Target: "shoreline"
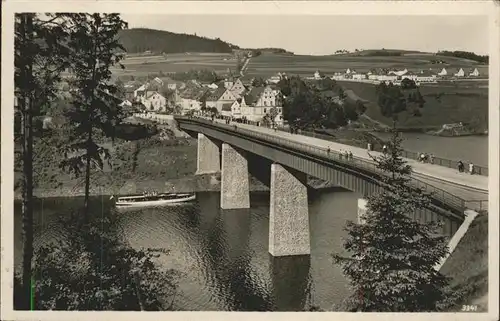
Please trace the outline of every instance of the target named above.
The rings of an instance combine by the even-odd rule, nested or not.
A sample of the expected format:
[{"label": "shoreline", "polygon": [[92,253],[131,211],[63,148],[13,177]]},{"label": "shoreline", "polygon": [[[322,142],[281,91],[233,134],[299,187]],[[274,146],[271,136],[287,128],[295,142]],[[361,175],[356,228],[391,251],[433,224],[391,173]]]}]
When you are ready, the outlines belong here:
[{"label": "shoreline", "polygon": [[[104,188],[96,187],[90,189],[90,197],[105,196],[120,196],[141,194],[146,191],[148,186],[161,193],[187,193],[210,192],[220,192],[220,173],[211,174],[193,175],[181,178],[172,179],[166,182],[158,180],[146,180],[138,182],[127,182],[122,186],[108,187]],[[63,198],[84,197],[85,193],[83,188],[72,191],[68,188],[60,188],[56,189],[35,189],[33,194],[35,198],[41,199],[54,198]],[[307,188],[318,190],[337,188],[338,186],[330,182],[323,181],[315,178],[308,178]],[[249,192],[269,192],[270,188],[251,176],[249,179]],[[22,196],[19,191],[15,191],[13,200],[18,201],[22,200]]]}]

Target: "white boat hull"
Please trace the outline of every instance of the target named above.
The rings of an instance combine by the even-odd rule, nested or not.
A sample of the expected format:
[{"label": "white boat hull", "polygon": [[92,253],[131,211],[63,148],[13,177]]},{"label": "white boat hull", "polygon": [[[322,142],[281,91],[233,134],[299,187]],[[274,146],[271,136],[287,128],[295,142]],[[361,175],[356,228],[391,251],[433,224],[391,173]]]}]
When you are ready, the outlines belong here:
[{"label": "white boat hull", "polygon": [[151,207],[162,206],[172,204],[182,203],[191,201],[196,199],[196,195],[193,195],[188,197],[176,199],[159,200],[143,201],[133,201],[131,202],[123,201],[115,203],[116,208],[134,208]]}]

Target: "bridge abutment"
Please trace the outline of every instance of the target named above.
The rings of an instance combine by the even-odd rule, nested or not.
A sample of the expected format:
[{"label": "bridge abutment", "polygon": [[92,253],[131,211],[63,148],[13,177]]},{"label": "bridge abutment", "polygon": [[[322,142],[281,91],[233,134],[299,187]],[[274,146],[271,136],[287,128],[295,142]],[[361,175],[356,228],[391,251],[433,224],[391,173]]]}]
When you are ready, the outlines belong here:
[{"label": "bridge abutment", "polygon": [[198,133],[197,159],[197,168],[196,175],[214,173],[221,171],[220,162],[220,148],[218,144],[212,139],[208,137],[201,133]]},{"label": "bridge abutment", "polygon": [[279,164],[271,164],[270,205],[269,242],[269,253],[273,256],[310,255],[310,235],[309,224],[308,201],[306,182],[306,175],[284,167]]},{"label": "bridge abutment", "polygon": [[228,144],[224,143],[222,145],[222,162],[221,185],[221,209],[233,209],[250,208],[248,162],[246,156],[243,151],[240,151]]}]

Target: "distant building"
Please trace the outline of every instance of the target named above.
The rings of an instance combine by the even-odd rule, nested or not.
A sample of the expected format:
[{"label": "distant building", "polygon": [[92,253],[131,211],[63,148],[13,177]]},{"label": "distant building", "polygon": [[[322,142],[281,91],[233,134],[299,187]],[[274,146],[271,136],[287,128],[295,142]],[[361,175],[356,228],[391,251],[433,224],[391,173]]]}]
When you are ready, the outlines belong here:
[{"label": "distant building", "polygon": [[238,78],[233,84],[233,85],[230,89],[231,91],[237,95],[241,95],[247,90],[246,88],[240,79]]},{"label": "distant building", "polygon": [[357,80],[363,80],[367,79],[367,75],[366,75],[362,73],[353,73],[355,74],[350,74],[352,75],[352,79]]},{"label": "distant building", "polygon": [[421,71],[421,72],[417,74],[416,81],[420,83],[421,82],[435,82],[436,80],[436,75],[434,74],[430,71]]},{"label": "distant building", "polygon": [[454,75],[454,76],[459,77],[463,77],[465,76],[465,72],[464,72],[463,68],[460,68]]},{"label": "distant building", "polygon": [[144,96],[143,95],[141,100],[142,104],[146,107],[146,110],[158,112],[162,112],[166,111],[166,98],[157,92],[155,91],[147,91],[145,95]]},{"label": "distant building", "polygon": [[313,78],[318,80],[324,78],[324,76],[318,69],[314,74]]},{"label": "distant building", "polygon": [[444,68],[437,74],[440,76],[447,76],[448,74],[447,70]]},{"label": "distant building", "polygon": [[230,103],[232,106],[232,103],[238,99],[238,95],[232,92],[232,91],[228,89],[227,88],[219,98],[216,103],[216,107],[221,114],[222,110],[222,105]]},{"label": "distant building", "polygon": [[476,77],[480,76],[480,74],[477,68],[473,68],[475,69],[469,74],[469,76]]},{"label": "distant building", "polygon": [[399,77],[398,78],[402,80],[405,79],[409,79],[413,81],[417,81],[418,75],[416,73],[410,72],[406,72],[405,74]]},{"label": "distant building", "polygon": [[154,81],[160,85],[161,86],[165,85],[164,84],[163,80],[157,77],[152,81]]}]

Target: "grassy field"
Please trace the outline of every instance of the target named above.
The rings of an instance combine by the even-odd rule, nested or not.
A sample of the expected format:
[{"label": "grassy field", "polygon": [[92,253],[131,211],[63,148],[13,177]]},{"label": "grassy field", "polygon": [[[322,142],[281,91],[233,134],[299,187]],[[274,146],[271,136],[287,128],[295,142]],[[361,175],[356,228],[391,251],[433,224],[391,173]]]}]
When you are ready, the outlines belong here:
[{"label": "grassy field", "polygon": [[452,312],[461,310],[461,305],[478,305],[478,312],[484,312],[488,311],[488,302],[487,298],[488,294],[488,218],[487,214],[482,214],[476,218],[463,238],[440,271],[445,275],[452,278],[451,285],[452,289],[461,298],[451,310]]},{"label": "grassy field", "polygon": [[115,76],[129,75],[140,76],[145,76],[151,73],[156,73],[161,72],[165,73],[178,72],[183,72],[195,69],[210,69],[219,72],[226,72],[227,68],[234,69],[236,65],[236,62],[231,54],[217,53],[196,53],[186,54],[170,54],[166,56],[131,56],[126,58],[122,63],[126,69],[115,68],[112,70]]},{"label": "grassy field", "polygon": [[[112,166],[105,164],[103,171],[93,170],[91,180],[91,194],[117,194],[141,192],[147,189],[161,190],[168,180],[190,176],[196,171],[197,149],[195,140],[188,138],[179,138],[169,134],[169,139],[161,141],[155,136],[149,139],[142,139],[135,141],[128,141],[117,139],[114,145],[110,142],[100,143],[110,149],[112,157]],[[63,156],[57,153],[47,154],[44,159],[38,159],[35,155],[34,164],[35,170],[43,170],[47,178],[55,175],[55,179],[50,179],[39,180],[34,192],[37,197],[66,196],[76,196],[83,195],[84,187],[84,177],[77,178],[61,170],[58,166]],[[20,175],[15,175],[15,181],[19,183]],[[16,191],[17,197],[20,192],[19,187]]]},{"label": "grassy field", "polygon": [[[479,64],[473,61],[453,57],[437,56],[429,54],[419,53],[409,53],[402,56],[389,56],[385,57],[367,56],[343,55],[319,56],[286,55],[272,54],[265,54],[251,59],[248,68],[247,73],[257,76],[269,76],[281,72],[285,72],[288,74],[295,74],[303,76],[312,76],[315,71],[319,70],[327,74],[344,71],[348,68],[366,72],[372,68],[393,68],[413,70],[427,69],[439,70],[444,67],[447,68],[477,68],[482,75],[486,75],[488,71],[488,66]],[[437,59],[443,60],[447,64],[432,64],[431,61]]]},{"label": "grassy field", "polygon": [[[488,89],[480,87],[476,85],[472,86],[466,83],[455,83],[455,85],[447,84],[441,84],[429,86],[421,86],[420,91],[426,101],[421,117],[415,117],[406,113],[402,113],[400,117],[400,125],[406,127],[441,127],[443,123],[468,122],[473,124],[481,130],[486,130],[488,123]],[[390,124],[391,120],[381,115],[380,110],[377,104],[377,97],[375,89],[375,85],[366,83],[348,82],[338,82],[346,89],[346,93],[354,98],[360,98],[365,101],[367,108],[366,115],[375,120],[386,124]]]}]

